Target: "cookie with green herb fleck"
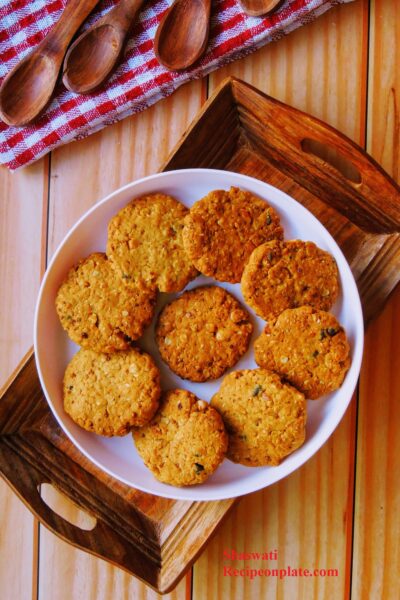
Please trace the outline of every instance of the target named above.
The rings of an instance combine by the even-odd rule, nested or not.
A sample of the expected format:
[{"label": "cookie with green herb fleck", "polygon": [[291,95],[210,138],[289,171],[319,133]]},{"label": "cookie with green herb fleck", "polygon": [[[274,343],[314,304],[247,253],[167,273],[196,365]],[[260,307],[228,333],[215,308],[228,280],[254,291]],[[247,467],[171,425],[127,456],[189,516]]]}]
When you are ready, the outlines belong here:
[{"label": "cookie with green herb fleck", "polygon": [[350,366],[350,347],[344,329],[333,314],[308,307],[284,310],[273,324],[268,324],[264,331],[254,344],[255,360],[259,366],[275,371],[302,392],[310,399],[316,399],[339,388]]},{"label": "cookie with green herb fleck", "polygon": [[257,315],[268,321],[274,320],[285,309],[308,305],[320,310],[329,310],[336,300],[339,292],[339,274],[335,259],[327,252],[316,246],[313,242],[297,240],[292,240],[284,242],[275,240],[261,245],[254,250],[244,270],[241,282],[242,291],[246,302],[253,308]]},{"label": "cookie with green herb fleck", "polygon": [[289,384],[282,382],[278,375],[261,368],[253,370],[234,371],[226,375],[219,390],[212,398],[211,404],[222,416],[229,438],[227,457],[234,462],[249,466],[276,466],[287,456],[301,446],[305,439],[306,411],[306,403],[304,395]]},{"label": "cookie with green herb fleck", "polygon": [[62,326],[72,340],[81,346],[100,352],[110,353],[119,350],[129,349],[132,340],[138,339],[153,317],[156,297],[156,291],[131,280],[123,280],[104,253],[93,253],[70,269],[56,296],[56,309]]},{"label": "cookie with green herb fleck", "polygon": [[156,340],[162,358],[175,373],[182,378],[198,382],[202,382],[220,377],[226,370],[234,365],[244,355],[248,348],[253,327],[248,313],[235,298],[224,289],[217,286],[206,286],[187,291],[164,307],[159,316],[156,328]]},{"label": "cookie with green herb fleck", "polygon": [[161,393],[159,372],[151,356],[137,349],[132,349],[111,354],[102,354],[89,350],[82,349],[75,354],[66,369],[63,383],[64,409],[77,424],[88,431],[105,436],[123,436],[135,426],[141,426],[150,421],[157,409]]},{"label": "cookie with green herb fleck", "polygon": [[133,436],[137,450],[146,465],[157,479],[165,483],[176,486],[184,486],[202,483],[214,472],[225,457],[228,443],[228,439],[221,416],[207,402],[197,399],[195,395],[186,390],[176,389],[165,393],[161,399],[160,408],[151,422],[147,426],[133,430]]},{"label": "cookie with green herb fleck", "polygon": [[245,265],[254,249],[261,244],[272,239],[283,239],[283,232],[278,214],[267,202],[249,192],[232,186],[229,191],[221,190],[214,190],[193,205],[184,221],[183,240],[185,249],[196,268],[203,274],[225,282],[240,282]]},{"label": "cookie with green herb fleck", "polygon": [[111,219],[108,228],[107,256],[115,263],[125,279],[142,281],[146,286],[155,286],[162,292],[176,292],[182,290],[191,280],[197,276],[197,272],[184,249],[182,240],[183,220],[189,211],[186,207],[173,197],[159,193],[154,193],[134,199]]}]

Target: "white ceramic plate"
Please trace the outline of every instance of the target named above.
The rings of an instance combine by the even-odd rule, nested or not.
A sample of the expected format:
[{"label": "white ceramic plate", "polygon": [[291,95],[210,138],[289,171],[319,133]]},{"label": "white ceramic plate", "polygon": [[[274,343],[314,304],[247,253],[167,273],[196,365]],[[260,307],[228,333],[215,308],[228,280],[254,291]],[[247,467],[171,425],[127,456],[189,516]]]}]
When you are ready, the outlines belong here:
[{"label": "white ceramic plate", "polygon": [[[80,450],[100,468],[128,485],[152,494],[176,499],[193,500],[214,500],[240,496],[270,485],[288,475],[307,461],[326,441],[339,423],[351,399],[358,377],[361,364],[363,344],[363,321],[360,300],[354,279],[344,256],[332,237],[315,217],[301,205],[281,191],[256,179],[230,172],[204,169],[189,169],[158,174],[131,183],[113,193],[97,204],[80,219],[64,239],[51,261],[41,287],[36,309],[34,339],[36,361],[41,384],[52,411],[63,429]],[[308,401],[307,434],[305,444],[276,467],[245,467],[226,460],[206,483],[198,486],[178,488],[158,482],[144,465],[135,448],[131,434],[121,438],[105,438],[85,431],[75,424],[63,410],[62,389],[63,374],[69,361],[78,348],[61,328],[55,309],[55,295],[69,268],[80,259],[95,251],[104,251],[106,246],[107,226],[111,217],[134,197],[157,191],[172,195],[189,207],[213,189],[230,189],[230,185],[241,187],[268,201],[279,213],[285,234],[285,239],[311,240],[334,256],[337,262],[340,274],[342,293],[332,310],[346,330],[351,346],[352,365],[340,389],[316,401]],[[199,384],[182,380],[171,372],[161,360],[154,339],[154,320],[139,345],[152,354],[161,370],[163,389],[178,387],[190,390],[202,399],[209,400],[219,388],[221,380]],[[262,331],[264,323],[248,308],[255,326],[250,349],[232,369],[257,368],[253,354],[253,341]],[[240,284],[222,284],[202,276],[190,283],[188,289],[212,282],[227,289],[243,303]],[[156,314],[174,295],[160,293]]]}]

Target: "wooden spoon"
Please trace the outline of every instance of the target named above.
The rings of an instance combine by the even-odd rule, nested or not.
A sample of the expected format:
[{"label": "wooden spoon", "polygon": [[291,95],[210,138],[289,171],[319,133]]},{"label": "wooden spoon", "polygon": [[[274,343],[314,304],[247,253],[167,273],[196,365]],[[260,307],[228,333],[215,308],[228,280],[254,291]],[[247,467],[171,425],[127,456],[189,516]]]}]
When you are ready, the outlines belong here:
[{"label": "wooden spoon", "polygon": [[91,92],[96,88],[108,77],[115,66],[122,52],[125,40],[132,24],[144,1],[145,0],[122,0],[108,13],[80,36],[70,47],[65,57],[63,69],[63,83],[71,91],[83,94]]},{"label": "wooden spoon", "polygon": [[278,7],[278,5],[282,3],[283,0],[239,0],[242,7],[245,13],[251,16],[264,16],[271,12]]},{"label": "wooden spoon", "polygon": [[52,95],[67,47],[76,31],[98,2],[98,0],[70,0],[66,6],[59,20],[48,34],[30,54],[22,59],[10,72],[4,80],[0,90],[0,118],[9,125],[20,126],[28,124],[38,116],[48,103]]},{"label": "wooden spoon", "polygon": [[154,43],[155,53],[161,64],[172,70],[181,70],[187,68],[197,61],[205,51],[208,43],[210,23],[211,0],[175,0],[163,18],[157,30]]}]

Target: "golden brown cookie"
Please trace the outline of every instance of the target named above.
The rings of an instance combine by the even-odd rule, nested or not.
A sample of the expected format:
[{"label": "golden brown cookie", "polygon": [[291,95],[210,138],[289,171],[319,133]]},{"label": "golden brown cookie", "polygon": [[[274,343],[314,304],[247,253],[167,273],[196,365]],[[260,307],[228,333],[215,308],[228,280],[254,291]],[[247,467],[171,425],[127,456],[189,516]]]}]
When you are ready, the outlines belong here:
[{"label": "golden brown cookie", "polygon": [[133,431],[133,435],[136,447],[145,464],[160,481],[177,486],[193,485],[204,482],[216,469],[225,457],[228,441],[223,422],[217,411],[210,407],[208,403],[197,399],[195,395],[188,391],[176,389],[165,393],[162,398],[159,410],[151,422],[144,427]]},{"label": "golden brown cookie", "polygon": [[285,309],[308,305],[321,310],[329,310],[337,299],[339,288],[339,276],[335,259],[327,252],[317,247],[313,242],[297,240],[292,240],[286,242],[275,240],[261,245],[254,250],[244,270],[241,282],[241,287],[245,301],[253,308],[257,315],[266,320],[273,320]]},{"label": "golden brown cookie", "polygon": [[110,263],[104,253],[93,253],[71,269],[58,291],[56,299],[56,309],[62,325],[72,340],[83,347],[92,349],[98,352],[110,352],[128,349],[131,341],[140,337],[144,329],[151,321],[154,311],[156,292],[133,282],[123,280]]},{"label": "golden brown cookie", "polygon": [[64,401],[64,409],[77,424],[87,430],[105,436],[123,436],[135,426],[145,425],[153,416],[158,407],[158,401],[161,393],[159,372],[152,358],[147,354],[136,349],[110,354],[100,354],[90,350],[81,349],[72,359],[65,372],[63,385]]},{"label": "golden brown cookie", "polygon": [[280,465],[281,460],[302,445],[305,439],[306,405],[304,395],[287,383],[283,383],[278,375],[264,369],[256,369],[230,372],[223,380],[220,389],[212,398],[211,405],[218,410],[224,422],[229,438],[227,457],[234,462],[250,466]]},{"label": "golden brown cookie", "polygon": [[165,292],[180,291],[198,274],[184,250],[182,239],[183,219],[188,212],[187,208],[173,197],[159,193],[155,193],[140,197],[133,200],[112,218],[108,227],[107,255],[117,265],[123,276],[129,279],[143,281],[145,285],[157,286],[160,291]]},{"label": "golden brown cookie", "polygon": [[219,190],[213,191],[193,205],[189,213],[184,220],[183,240],[186,251],[196,268],[205,275],[213,277],[217,280],[236,283],[240,281],[244,267],[253,250],[262,243],[275,238],[282,239],[283,232],[277,212],[263,200],[246,191],[233,187],[229,191]]},{"label": "golden brown cookie", "polygon": [[255,358],[258,365],[277,372],[310,399],[315,399],[340,387],[351,363],[349,354],[350,349],[344,329],[333,315],[327,312],[316,310],[309,306],[286,310],[279,316],[274,324],[267,325],[264,331],[254,344]]},{"label": "golden brown cookie", "polygon": [[236,299],[224,289],[214,286],[207,286],[188,291],[165,307],[160,314],[156,328],[156,339],[162,358],[175,373],[184,379],[201,382],[220,377],[226,370],[234,365],[248,349],[249,343],[253,328],[248,314]]}]

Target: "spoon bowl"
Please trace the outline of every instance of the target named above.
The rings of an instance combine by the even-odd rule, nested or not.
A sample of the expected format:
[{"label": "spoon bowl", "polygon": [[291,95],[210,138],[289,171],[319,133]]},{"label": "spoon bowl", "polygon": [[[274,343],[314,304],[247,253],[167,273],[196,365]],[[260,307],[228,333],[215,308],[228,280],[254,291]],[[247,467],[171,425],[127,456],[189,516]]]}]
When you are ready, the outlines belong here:
[{"label": "spoon bowl", "polygon": [[[19,63],[14,68],[7,76],[4,81],[0,91],[1,119],[9,125],[24,125],[28,123],[38,114],[37,109],[38,106],[45,107],[50,99],[53,89],[57,79],[59,67],[51,57],[45,54],[39,54],[35,53],[29,55]],[[35,77],[30,77],[30,73],[35,73]]]},{"label": "spoon bowl", "polygon": [[208,43],[210,22],[211,0],[175,0],[163,18],[157,30],[154,45],[156,55],[161,64],[171,70],[181,70],[187,68],[196,62],[205,51]]},{"label": "spoon bowl", "polygon": [[67,88],[72,91],[78,91],[81,93],[88,93],[99,85],[111,72],[122,50],[124,40],[119,31],[111,25],[104,24],[97,27],[74,42],[66,54],[64,65],[63,81]]},{"label": "spoon bowl", "polygon": [[239,0],[244,12],[250,16],[265,16],[277,9],[279,5],[284,1],[282,0]]},{"label": "spoon bowl", "polygon": [[63,68],[63,82],[67,89],[76,93],[87,94],[97,89],[111,73],[116,65],[123,50],[124,44],[132,24],[142,5],[144,0],[120,0],[118,4],[102,18],[78,37],[69,49],[65,56]]}]

